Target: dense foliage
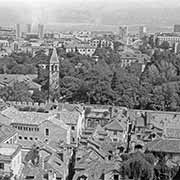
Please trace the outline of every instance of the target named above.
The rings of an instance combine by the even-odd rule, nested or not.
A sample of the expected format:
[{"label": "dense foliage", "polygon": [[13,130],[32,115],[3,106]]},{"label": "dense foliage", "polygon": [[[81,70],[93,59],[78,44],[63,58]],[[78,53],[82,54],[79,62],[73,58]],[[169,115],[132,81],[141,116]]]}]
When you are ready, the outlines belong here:
[{"label": "dense foliage", "polygon": [[[151,55],[151,62],[148,62],[143,72],[142,73],[140,64],[134,63],[125,68],[120,67],[121,58],[118,52],[118,42],[114,51],[108,48],[98,48],[94,54],[100,57],[98,61],[96,61],[92,58],[81,55],[77,53],[67,53],[62,49],[58,48],[58,53],[60,57],[60,89],[53,93],[56,99],[60,101],[67,101],[71,103],[111,104],[110,105],[124,106],[131,108],[145,109],[158,110],[179,111],[180,103],[180,56],[176,55],[169,50],[167,43],[163,43],[160,48],[153,49],[150,47],[155,45],[152,42],[145,39],[140,49],[144,53]],[[38,72],[40,76],[34,81],[42,85],[42,94],[39,92],[35,92],[31,98],[35,101],[39,101],[41,102],[47,100],[48,96],[48,70],[38,69],[38,64],[47,63],[50,56],[47,56],[44,51],[38,51],[34,57],[22,53],[20,54],[13,54],[9,57],[6,57],[0,60],[1,66],[0,70],[1,72],[26,74]],[[2,96],[7,97],[5,94],[10,91],[9,90]],[[10,95],[7,99],[11,99]]]}]

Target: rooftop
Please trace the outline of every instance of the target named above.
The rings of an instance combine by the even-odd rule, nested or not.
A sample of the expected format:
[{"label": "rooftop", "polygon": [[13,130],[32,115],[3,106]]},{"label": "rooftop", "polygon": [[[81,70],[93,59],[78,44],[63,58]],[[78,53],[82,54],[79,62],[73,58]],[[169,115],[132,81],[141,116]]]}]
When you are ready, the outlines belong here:
[{"label": "rooftop", "polygon": [[104,128],[108,130],[112,130],[113,132],[113,130],[118,131],[123,131],[124,130],[119,121],[115,119],[113,120],[108,124],[104,127]]},{"label": "rooftop", "polygon": [[1,74],[0,77],[0,86],[10,85],[10,86],[14,84],[16,82],[24,82],[28,84],[26,85],[28,85],[30,89],[34,89],[32,88],[37,89],[38,87],[38,90],[41,86],[38,84],[34,82],[33,83],[33,79],[34,79],[38,76],[35,74],[30,75],[16,74]]},{"label": "rooftop", "polygon": [[3,156],[5,157],[10,156],[10,158],[16,155],[17,151],[18,152],[20,148],[20,146],[16,144],[9,144],[1,143],[0,146],[0,159],[4,157]]},{"label": "rooftop", "polygon": [[[11,127],[0,123],[0,143],[3,142],[9,138],[16,134],[16,131],[12,128]],[[1,121],[3,117],[5,121],[6,120],[8,119],[6,118],[4,118],[1,114],[0,116],[0,121]]]},{"label": "rooftop", "polygon": [[175,153],[180,153],[180,139],[157,139],[159,140],[155,140],[149,143],[148,143],[146,148],[150,151],[157,152]]}]

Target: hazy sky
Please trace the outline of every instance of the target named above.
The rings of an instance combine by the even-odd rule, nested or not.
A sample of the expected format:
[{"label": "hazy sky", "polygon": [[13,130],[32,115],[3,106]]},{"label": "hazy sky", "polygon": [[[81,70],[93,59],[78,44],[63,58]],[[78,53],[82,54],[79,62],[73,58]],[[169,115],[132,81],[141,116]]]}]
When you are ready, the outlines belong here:
[{"label": "hazy sky", "polygon": [[[8,21],[14,21],[15,15],[19,21],[25,21],[35,23],[41,22],[43,23],[56,21],[59,16],[64,17],[66,12],[66,18],[70,13],[75,12],[80,10],[82,13],[83,9],[84,11],[83,17],[87,11],[93,14],[93,10],[96,9],[96,13],[100,14],[102,9],[105,10],[104,12],[110,11],[117,10],[117,11],[122,8],[130,9],[141,8],[145,7],[148,8],[161,8],[180,7],[180,0],[0,0],[0,22],[5,21],[10,17],[12,18]],[[11,13],[11,15],[8,14]],[[72,16],[73,19],[73,13]]]}]

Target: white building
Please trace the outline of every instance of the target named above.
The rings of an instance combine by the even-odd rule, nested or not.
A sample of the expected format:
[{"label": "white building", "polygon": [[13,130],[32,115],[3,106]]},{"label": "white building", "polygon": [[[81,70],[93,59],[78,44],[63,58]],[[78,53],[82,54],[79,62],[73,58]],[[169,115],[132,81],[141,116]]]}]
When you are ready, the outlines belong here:
[{"label": "white building", "polygon": [[22,166],[21,146],[13,144],[7,144],[1,143],[0,146],[0,179],[4,177],[8,177],[12,179],[13,180],[20,175],[20,171]]},{"label": "white building", "polygon": [[92,46],[88,44],[68,44],[67,46],[66,44],[65,50],[66,48],[66,53],[73,52],[77,52],[81,54],[81,55],[90,56],[90,57],[95,53],[96,47]]}]

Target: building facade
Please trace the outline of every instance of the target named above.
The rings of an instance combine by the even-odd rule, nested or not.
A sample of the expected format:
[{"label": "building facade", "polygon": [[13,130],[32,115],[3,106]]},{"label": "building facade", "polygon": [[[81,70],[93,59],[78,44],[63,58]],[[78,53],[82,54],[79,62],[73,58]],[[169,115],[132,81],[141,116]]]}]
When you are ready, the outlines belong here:
[{"label": "building facade", "polygon": [[9,179],[14,180],[19,177],[21,168],[22,166],[21,152],[21,148],[19,145],[7,144],[3,144],[5,143],[1,144],[0,145],[0,179],[3,179],[4,177],[11,178]]}]

